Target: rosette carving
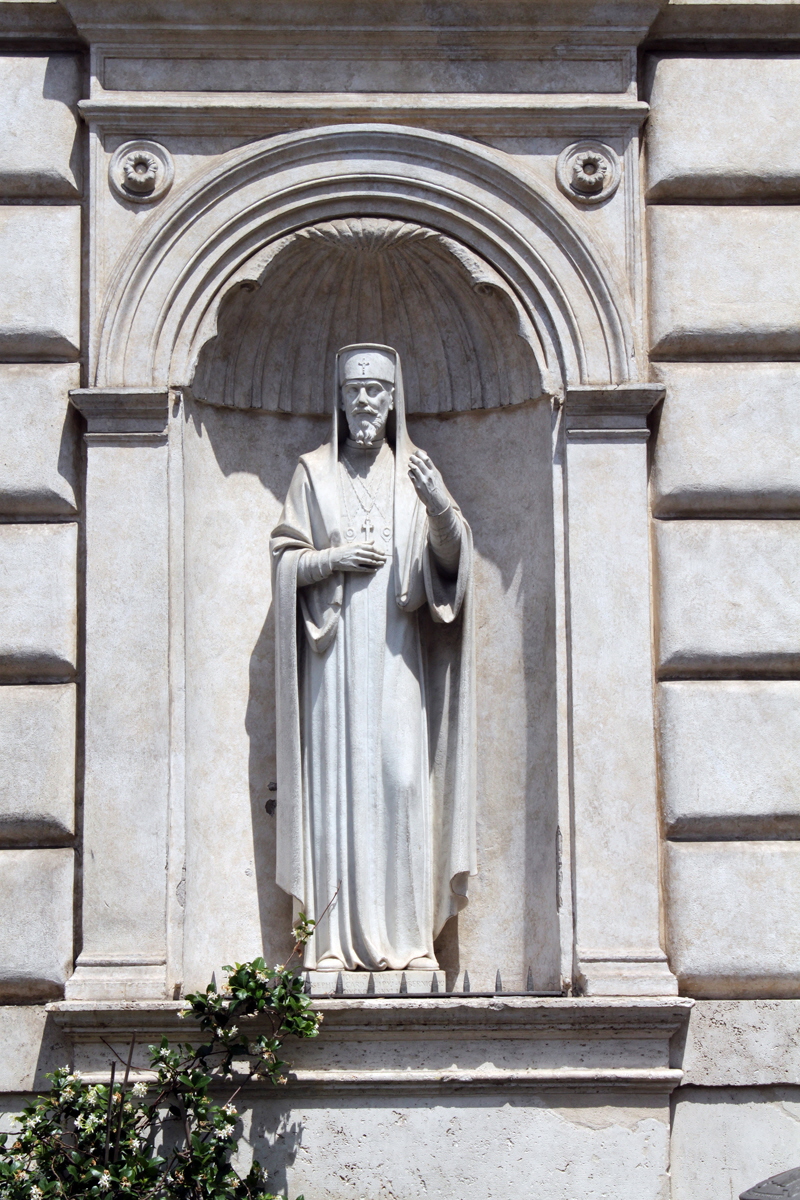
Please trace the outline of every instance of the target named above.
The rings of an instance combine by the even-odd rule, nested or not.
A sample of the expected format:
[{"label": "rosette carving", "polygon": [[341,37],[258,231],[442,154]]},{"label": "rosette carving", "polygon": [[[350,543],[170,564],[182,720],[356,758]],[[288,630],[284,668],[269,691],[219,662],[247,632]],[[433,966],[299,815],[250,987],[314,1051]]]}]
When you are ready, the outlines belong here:
[{"label": "rosette carving", "polygon": [[171,156],[165,148],[157,143],[148,141],[127,142],[116,150],[109,163],[109,181],[113,191],[122,199],[139,203],[157,201],[165,195],[172,183],[174,172]]},{"label": "rosette carving", "polygon": [[597,203],[612,197],[619,184],[621,171],[619,158],[610,147],[598,143],[586,141],[570,145],[559,156],[556,167],[556,178],[560,190],[576,202],[586,204]]}]

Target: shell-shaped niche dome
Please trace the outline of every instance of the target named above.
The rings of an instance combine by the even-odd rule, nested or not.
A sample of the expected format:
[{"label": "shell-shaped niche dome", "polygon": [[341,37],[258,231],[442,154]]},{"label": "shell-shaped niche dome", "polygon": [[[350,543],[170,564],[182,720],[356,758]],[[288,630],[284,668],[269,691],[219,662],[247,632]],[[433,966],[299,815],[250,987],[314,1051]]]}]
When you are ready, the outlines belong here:
[{"label": "shell-shaped niche dome", "polygon": [[541,396],[543,352],[533,325],[502,276],[463,245],[434,230],[396,220],[356,217],[307,227],[281,239],[265,251],[252,278],[233,287],[220,306],[216,336],[201,349],[191,389],[196,399],[219,406],[316,415],[331,410],[333,354],[344,344],[373,341],[395,347],[402,357],[408,412],[443,414],[522,403]]}]

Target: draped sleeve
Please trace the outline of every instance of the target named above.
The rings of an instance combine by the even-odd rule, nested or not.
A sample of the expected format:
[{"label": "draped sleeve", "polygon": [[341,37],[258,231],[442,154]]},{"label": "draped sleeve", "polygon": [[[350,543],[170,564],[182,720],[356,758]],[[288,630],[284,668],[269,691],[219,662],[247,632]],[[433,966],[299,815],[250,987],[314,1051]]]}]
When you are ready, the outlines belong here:
[{"label": "draped sleeve", "polygon": [[310,551],[323,550],[330,546],[330,521],[326,521],[313,485],[307,461],[302,458],[295,471],[279,523],[273,531],[270,543],[276,635],[276,754],[280,794],[276,811],[277,861],[276,879],[280,887],[302,902],[306,893],[304,844],[306,835],[303,801],[300,703],[298,665],[299,656],[298,629],[300,625],[311,651],[322,654],[336,637],[343,592],[341,572],[337,572],[298,591],[298,568],[302,557]]}]

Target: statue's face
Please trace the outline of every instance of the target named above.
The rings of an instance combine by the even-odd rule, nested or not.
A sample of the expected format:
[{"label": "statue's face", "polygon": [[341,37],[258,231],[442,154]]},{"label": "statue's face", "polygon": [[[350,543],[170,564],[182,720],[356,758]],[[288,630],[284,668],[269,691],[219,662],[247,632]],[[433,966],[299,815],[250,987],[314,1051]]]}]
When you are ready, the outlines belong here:
[{"label": "statue's face", "polygon": [[393,406],[394,387],[380,380],[367,378],[347,381],[341,385],[341,398],[349,429],[351,439],[360,445],[369,445],[383,437],[389,413]]}]

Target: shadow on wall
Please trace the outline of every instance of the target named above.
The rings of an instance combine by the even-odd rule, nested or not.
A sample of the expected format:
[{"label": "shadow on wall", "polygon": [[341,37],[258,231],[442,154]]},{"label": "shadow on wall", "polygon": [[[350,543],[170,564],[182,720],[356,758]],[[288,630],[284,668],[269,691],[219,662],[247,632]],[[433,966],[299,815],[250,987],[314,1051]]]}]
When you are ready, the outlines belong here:
[{"label": "shadow on wall", "polygon": [[[42,86],[42,98],[61,103],[72,113],[77,116],[75,101],[83,94],[81,58],[74,54],[50,54],[47,59]],[[81,132],[81,122],[77,120],[74,138],[70,152],[69,169],[80,187],[83,169],[83,150]]]},{"label": "shadow on wall", "polygon": [[[291,415],[266,402],[255,410],[251,377],[276,381],[285,405],[292,400],[271,319],[285,329],[285,306],[276,306],[265,288],[234,292],[220,318],[220,334],[204,350],[196,379],[206,403],[187,396],[185,440],[187,701],[187,986],[201,985],[222,955],[282,960],[289,949],[290,900],[274,884],[275,822],[266,809],[275,794],[274,656],[268,544],[299,456],[326,440],[329,423],[333,326],[341,342],[376,340],[410,345],[405,309],[390,307],[392,258],[375,254],[363,241],[343,302],[352,319],[345,331],[335,289],[324,290],[319,332],[305,350],[314,363],[302,367],[304,383]],[[468,908],[445,929],[438,947],[451,984],[458,970],[469,969],[473,990],[491,990],[499,968],[505,990],[524,990],[531,968],[534,989],[549,990],[560,987],[557,910],[554,572],[550,403],[529,398],[539,379],[532,352],[518,331],[514,309],[490,294],[497,343],[487,365],[486,322],[476,316],[475,281],[459,267],[464,280],[463,311],[472,314],[450,342],[446,327],[424,343],[429,369],[405,370],[412,439],[431,453],[473,529],[476,552],[479,876],[471,882]],[[437,276],[425,259],[416,293],[418,326],[433,326],[442,311],[431,290]],[[457,271],[450,270],[447,309],[450,328],[458,313]],[[452,384],[475,376],[482,382],[465,407]],[[312,256],[305,267],[316,280],[329,279],[331,262]],[[439,255],[440,243],[416,236],[413,254]],[[293,292],[316,304],[313,290],[292,278]],[[292,327],[293,360],[303,344]],[[502,364],[505,344],[513,348],[513,363]],[[373,306],[356,302],[360,293],[372,294]],[[342,258],[341,239],[334,244],[334,265]],[[492,398],[493,408],[479,408],[482,394]],[[405,273],[419,263],[404,259]]]}]

